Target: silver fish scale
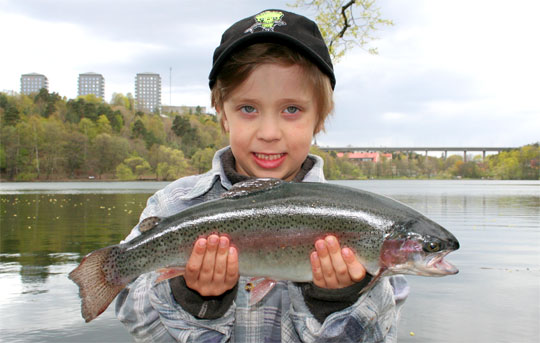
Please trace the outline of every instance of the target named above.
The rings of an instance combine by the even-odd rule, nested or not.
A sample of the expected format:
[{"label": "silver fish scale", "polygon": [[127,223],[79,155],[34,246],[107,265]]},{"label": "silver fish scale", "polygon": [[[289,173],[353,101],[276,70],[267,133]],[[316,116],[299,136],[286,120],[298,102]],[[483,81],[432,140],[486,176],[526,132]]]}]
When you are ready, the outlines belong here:
[{"label": "silver fish scale", "polygon": [[315,240],[331,233],[337,236],[343,246],[351,247],[364,263],[370,272],[376,272],[380,250],[386,232],[395,221],[383,214],[375,212],[372,200],[368,206],[361,206],[358,192],[354,192],[355,199],[351,199],[347,189],[337,196],[326,189],[310,189],[307,195],[304,187],[297,192],[297,184],[285,183],[281,186],[262,192],[237,198],[226,198],[208,202],[192,207],[176,215],[163,220],[157,227],[136,238],[132,241],[120,246],[123,251],[116,261],[119,277],[123,279],[130,279],[140,274],[166,266],[185,265],[194,243],[198,237],[213,233],[228,234],[232,242],[239,250],[241,275],[268,276],[278,279],[291,279],[295,281],[309,281],[311,277],[309,255],[314,249]]}]

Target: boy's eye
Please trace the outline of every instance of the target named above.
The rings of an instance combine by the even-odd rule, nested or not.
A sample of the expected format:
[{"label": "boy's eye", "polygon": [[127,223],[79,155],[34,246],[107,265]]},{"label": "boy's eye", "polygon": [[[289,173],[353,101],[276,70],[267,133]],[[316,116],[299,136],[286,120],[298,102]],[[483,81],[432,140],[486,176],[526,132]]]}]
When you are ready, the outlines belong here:
[{"label": "boy's eye", "polygon": [[256,109],[252,106],[246,105],[241,107],[241,111],[245,113],[252,113],[256,111]]},{"label": "boy's eye", "polygon": [[298,112],[299,110],[300,109],[294,106],[290,106],[286,108],[285,111],[286,112],[290,114],[294,114]]}]

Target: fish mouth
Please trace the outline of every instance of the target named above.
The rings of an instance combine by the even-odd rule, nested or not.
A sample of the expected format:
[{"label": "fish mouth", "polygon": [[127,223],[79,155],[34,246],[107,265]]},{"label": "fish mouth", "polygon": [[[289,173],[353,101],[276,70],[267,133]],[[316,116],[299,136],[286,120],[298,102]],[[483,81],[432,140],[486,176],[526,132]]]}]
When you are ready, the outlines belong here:
[{"label": "fish mouth", "polygon": [[432,276],[438,276],[453,275],[459,272],[458,268],[451,263],[445,260],[444,257],[452,251],[445,251],[440,253],[429,255],[427,262],[423,268],[426,273]]}]

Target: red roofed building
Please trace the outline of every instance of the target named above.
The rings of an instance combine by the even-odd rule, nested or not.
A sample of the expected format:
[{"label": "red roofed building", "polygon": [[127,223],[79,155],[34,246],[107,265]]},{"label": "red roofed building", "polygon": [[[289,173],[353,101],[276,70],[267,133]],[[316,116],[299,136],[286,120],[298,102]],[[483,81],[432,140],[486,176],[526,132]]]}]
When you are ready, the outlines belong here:
[{"label": "red roofed building", "polygon": [[341,152],[337,153],[338,158],[339,157],[347,157],[348,159],[360,162],[373,162],[377,163],[380,162],[382,157],[384,156],[387,160],[391,160],[392,158],[392,154],[390,153],[368,152],[360,152],[344,153]]}]

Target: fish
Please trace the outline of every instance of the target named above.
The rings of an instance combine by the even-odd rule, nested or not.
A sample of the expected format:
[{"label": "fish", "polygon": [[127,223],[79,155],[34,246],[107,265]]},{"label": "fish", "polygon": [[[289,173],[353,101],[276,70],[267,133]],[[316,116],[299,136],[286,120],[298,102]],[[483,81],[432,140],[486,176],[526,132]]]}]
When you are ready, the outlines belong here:
[{"label": "fish", "polygon": [[459,270],[443,257],[459,248],[459,242],[452,233],[412,208],[388,197],[358,189],[329,183],[290,182],[266,179],[253,179],[236,184],[219,198],[195,205],[168,217],[148,217],[138,224],[141,234],[130,241],[99,249],[86,255],[68,277],[79,286],[82,316],[87,323],[99,316],[128,284],[142,274],[154,271],[161,273],[156,283],[182,274],[196,240],[214,233],[225,234],[238,250],[240,275],[264,280],[261,292],[252,292],[252,296],[260,300],[271,288],[277,279],[298,282],[312,282],[312,271],[309,257],[314,248],[315,241],[331,234],[337,238],[341,245],[350,247],[372,277],[371,285],[381,277],[398,274],[408,274],[428,276],[442,276],[456,274]]}]

